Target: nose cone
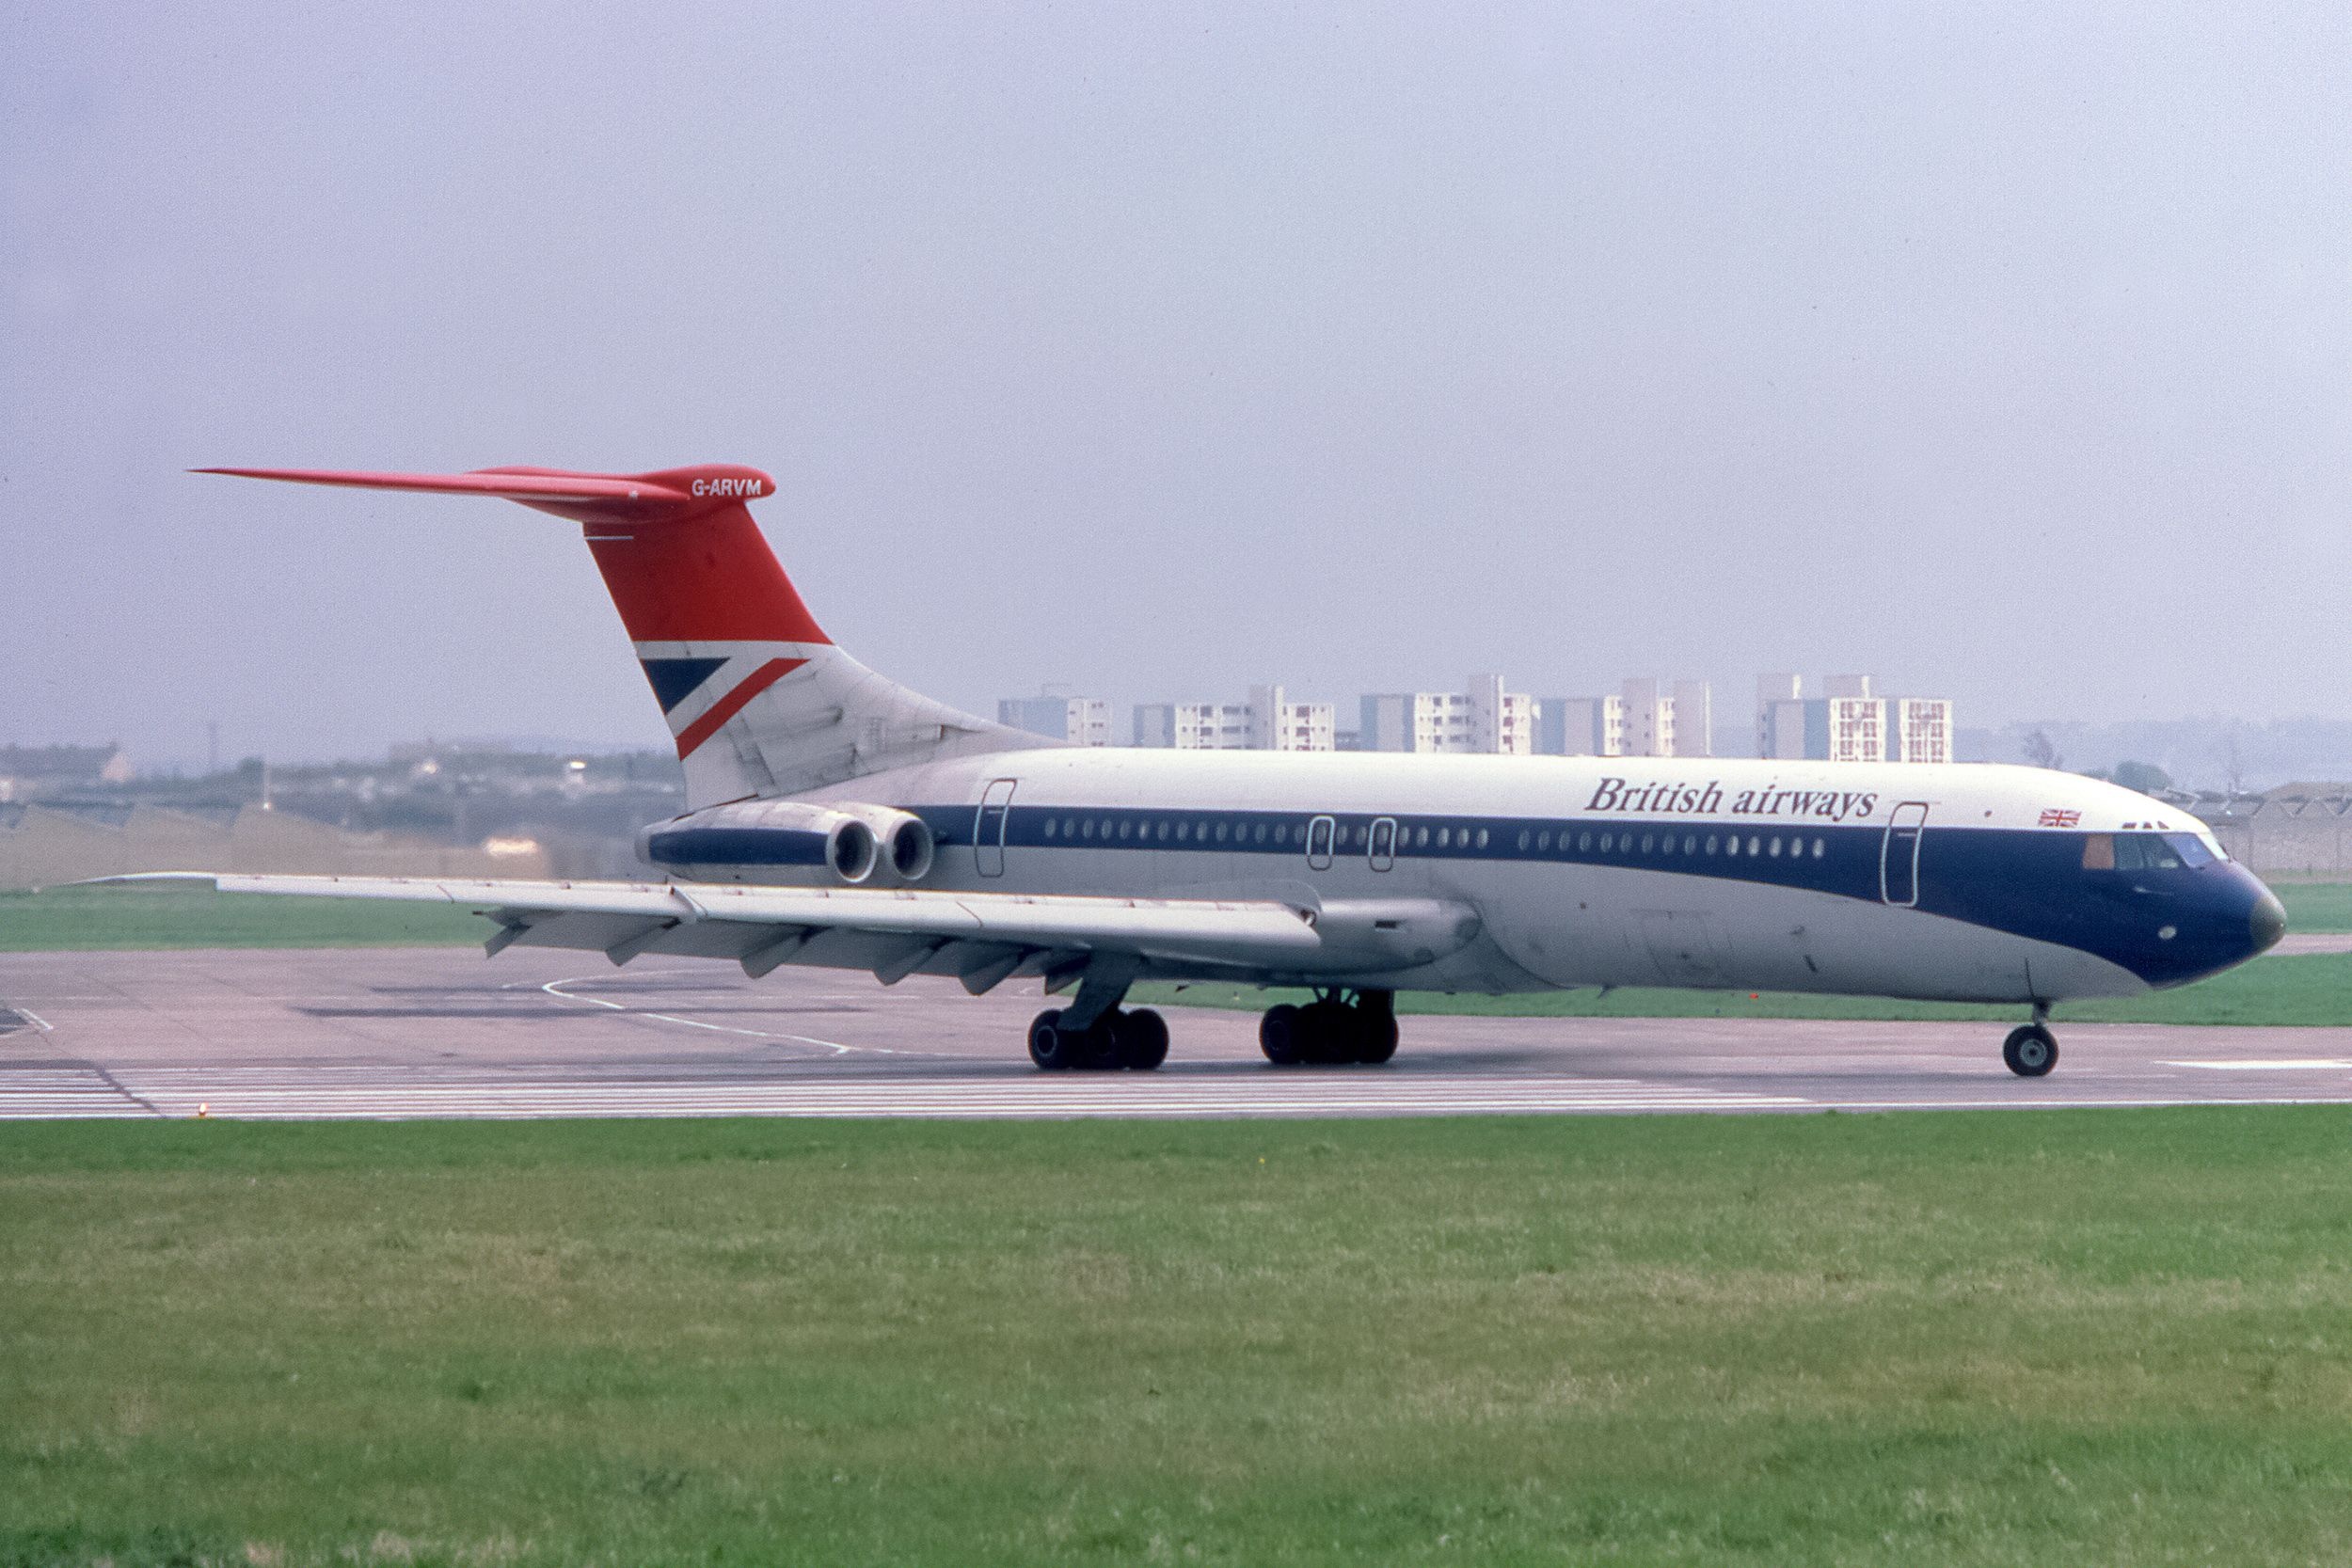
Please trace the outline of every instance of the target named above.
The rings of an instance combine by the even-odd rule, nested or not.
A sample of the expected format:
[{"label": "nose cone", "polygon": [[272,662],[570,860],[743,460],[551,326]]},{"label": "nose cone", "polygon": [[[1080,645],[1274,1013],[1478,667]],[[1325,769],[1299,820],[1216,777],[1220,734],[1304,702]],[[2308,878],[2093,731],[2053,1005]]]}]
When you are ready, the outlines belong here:
[{"label": "nose cone", "polygon": [[2253,945],[2252,955],[2259,955],[2276,945],[2285,932],[2287,925],[2285,912],[2280,899],[2265,888],[2262,892],[2249,915],[2250,935]]}]

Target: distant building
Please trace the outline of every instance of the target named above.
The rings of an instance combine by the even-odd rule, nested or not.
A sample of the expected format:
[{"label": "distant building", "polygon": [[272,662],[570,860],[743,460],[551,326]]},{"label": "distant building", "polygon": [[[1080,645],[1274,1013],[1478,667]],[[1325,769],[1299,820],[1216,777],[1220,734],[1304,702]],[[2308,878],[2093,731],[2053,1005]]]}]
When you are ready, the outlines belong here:
[{"label": "distant building", "polygon": [[1952,760],[1953,732],[1949,699],[1903,697],[1888,699],[1894,711],[1893,731],[1895,760],[1907,763],[1945,763]]},{"label": "distant building", "polygon": [[1468,697],[1457,693],[1417,692],[1368,694],[1360,699],[1359,743],[1363,751],[1395,752],[1452,752],[1468,751]]},{"label": "distant building", "polygon": [[1673,700],[1654,678],[1638,677],[1626,679],[1621,686],[1625,727],[1624,737],[1625,755],[1658,757],[1674,755],[1675,722]]},{"label": "distant building", "polygon": [[131,762],[118,744],[86,746],[56,745],[40,747],[0,746],[0,802],[21,801],[76,790],[125,784],[135,776]]},{"label": "distant building", "polygon": [[1134,711],[1134,744],[1140,747],[1195,750],[1241,750],[1248,748],[1248,711],[1244,705],[1203,703],[1138,705]]},{"label": "distant building", "polygon": [[1470,678],[1466,732],[1469,751],[1486,754],[1526,755],[1533,753],[1539,705],[1529,694],[1505,691],[1502,674],[1481,673]]},{"label": "distant building", "polygon": [[1876,692],[1874,678],[1864,673],[1828,676],[1824,697],[1804,699],[1799,676],[1767,675],[1758,682],[1757,752],[1764,758],[1867,762],[1950,762],[1953,752],[1952,705],[1947,698],[1888,697]]},{"label": "distant building", "polygon": [[1544,698],[1534,750],[1547,754],[1610,756],[1711,756],[1711,688],[1704,681],[1679,680],[1668,685],[1650,677],[1627,678],[1616,696],[1582,698]]},{"label": "distant building", "polygon": [[1359,745],[1363,751],[1468,753],[1528,754],[1534,749],[1539,705],[1531,695],[1505,691],[1501,675],[1473,675],[1468,691],[1369,694],[1360,699]]},{"label": "distant building", "polygon": [[1535,751],[1540,754],[1580,756],[1616,756],[1624,754],[1624,700],[1617,696],[1580,698],[1546,697],[1539,705]]},{"label": "distant building", "polygon": [[1710,757],[1713,753],[1711,686],[1706,680],[1676,680],[1673,690],[1675,735],[1675,755],[1686,757]]},{"label": "distant building", "polygon": [[1037,697],[1003,699],[998,704],[999,723],[1076,745],[1103,747],[1110,744],[1110,705],[1105,699],[1042,694]]},{"label": "distant building", "polygon": [[1335,710],[1331,704],[1295,704],[1288,702],[1282,686],[1252,686],[1246,710],[1247,745],[1252,750],[1328,752],[1336,749]]},{"label": "distant building", "polygon": [[1776,673],[1758,676],[1756,708],[1756,755],[1765,759],[1801,759],[1805,755],[1804,713],[1801,676],[1794,673]]}]

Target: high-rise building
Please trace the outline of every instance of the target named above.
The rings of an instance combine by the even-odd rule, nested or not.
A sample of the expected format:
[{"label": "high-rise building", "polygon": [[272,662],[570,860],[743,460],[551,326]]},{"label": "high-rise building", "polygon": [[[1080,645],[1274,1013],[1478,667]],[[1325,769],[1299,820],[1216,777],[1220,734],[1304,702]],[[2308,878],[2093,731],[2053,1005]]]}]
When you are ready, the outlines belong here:
[{"label": "high-rise building", "polygon": [[1708,757],[1713,754],[1711,687],[1707,681],[1683,679],[1674,682],[1672,701],[1674,709],[1675,742],[1673,754],[1684,757]]},{"label": "high-rise building", "polygon": [[1622,686],[1626,755],[1662,757],[1676,755],[1676,720],[1674,697],[1661,690],[1660,682],[1650,677],[1634,677],[1626,679]]},{"label": "high-rise building", "polygon": [[1549,697],[1541,700],[1538,713],[1536,752],[1543,754],[1580,756],[1614,756],[1624,754],[1624,700],[1617,696],[1580,698]]},{"label": "high-rise building", "polygon": [[1805,700],[1799,676],[1767,675],[1758,680],[1757,754],[1769,758],[1874,762],[1949,762],[1952,752],[1951,704],[1948,699],[1888,697],[1878,693],[1874,678],[1867,674],[1836,674],[1823,681],[1825,696]]},{"label": "high-rise building", "polygon": [[1804,754],[1804,721],[1802,678],[1793,673],[1759,675],[1756,689],[1756,753],[1759,758],[1803,758]]},{"label": "high-rise building", "polygon": [[1450,752],[1468,751],[1468,700],[1465,694],[1419,692],[1365,695],[1360,701],[1359,745],[1368,752]]},{"label": "high-rise building", "polygon": [[1252,686],[1246,710],[1248,745],[1250,749],[1279,751],[1330,751],[1335,749],[1335,709],[1330,704],[1295,704],[1288,702],[1282,686]]},{"label": "high-rise building", "polygon": [[1946,763],[1952,760],[1951,702],[1947,699],[1902,697],[1887,699],[1893,711],[1892,759],[1906,763]]},{"label": "high-rise building", "polygon": [[1042,694],[1034,698],[1002,699],[998,705],[998,721],[1005,725],[1084,746],[1108,746],[1110,742],[1110,705],[1105,699]]},{"label": "high-rise building", "polygon": [[1248,711],[1241,705],[1204,703],[1138,704],[1134,711],[1134,743],[1137,747],[1219,750],[1243,750],[1248,746]]},{"label": "high-rise building", "polygon": [[1468,693],[1468,750],[1487,754],[1527,755],[1533,752],[1539,705],[1529,694],[1507,692],[1501,674],[1483,673],[1470,676]]},{"label": "high-rise building", "polygon": [[1525,755],[1534,749],[1538,705],[1530,695],[1503,690],[1500,675],[1472,676],[1470,691],[1368,694],[1361,699],[1359,733],[1360,750],[1452,753],[1486,752]]}]

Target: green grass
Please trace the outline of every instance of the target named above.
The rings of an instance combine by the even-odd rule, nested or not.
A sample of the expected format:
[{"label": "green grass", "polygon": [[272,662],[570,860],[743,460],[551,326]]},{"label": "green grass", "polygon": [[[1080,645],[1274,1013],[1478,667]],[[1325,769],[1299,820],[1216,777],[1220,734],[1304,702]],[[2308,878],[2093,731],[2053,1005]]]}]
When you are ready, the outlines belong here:
[{"label": "green grass", "polygon": [[2308,933],[2352,933],[2352,884],[2316,882],[2312,883],[2273,883],[2273,888],[2287,911],[2290,931]]},{"label": "green grass", "polygon": [[2352,1542],[2352,1114],[2337,1107],[1796,1117],[984,1126],[793,1122],[12,1127],[0,1150],[0,1562],[676,1563],[1437,1562],[1977,1564],[2345,1561]]},{"label": "green grass", "polygon": [[484,941],[495,928],[463,906],[214,893],[204,886],[63,887],[40,891],[0,893],[0,952],[113,949],[151,950],[204,947],[285,948],[458,944]]},{"label": "green grass", "polygon": [[[1929,1003],[1793,993],[1621,988],[1603,994],[1595,990],[1494,996],[1400,993],[1396,1000],[1400,1013],[1519,1017],[1609,1018],[1762,1018],[1831,1020],[2019,1022],[2018,1006]],[[2189,987],[2126,999],[2069,1003],[2053,1010],[2059,1021],[2291,1026],[2352,1024],[2352,954],[2266,958]],[[1282,1000],[1304,1001],[1310,992],[1218,985],[1143,985],[1133,992],[1137,1005],[1185,1005],[1255,1011]]]}]

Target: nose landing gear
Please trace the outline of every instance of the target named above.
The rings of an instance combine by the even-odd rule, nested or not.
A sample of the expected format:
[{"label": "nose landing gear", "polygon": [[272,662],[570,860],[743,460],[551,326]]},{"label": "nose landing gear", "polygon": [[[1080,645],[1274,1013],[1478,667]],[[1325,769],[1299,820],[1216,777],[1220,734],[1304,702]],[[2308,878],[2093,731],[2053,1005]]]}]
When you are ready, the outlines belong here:
[{"label": "nose landing gear", "polygon": [[2009,1035],[2002,1049],[2004,1062],[2011,1072],[2021,1077],[2035,1078],[2046,1075],[2056,1065],[2058,1054],[2058,1043],[2047,1025],[2048,1010],[2047,1004],[2037,1004],[2032,1023],[2019,1027]]},{"label": "nose landing gear", "polygon": [[1391,1059],[1400,1037],[1391,991],[1363,991],[1351,1004],[1336,991],[1319,993],[1316,1000],[1303,1007],[1284,1003],[1269,1009],[1261,1018],[1260,1041],[1263,1053],[1276,1066],[1358,1064],[1377,1065]]}]

